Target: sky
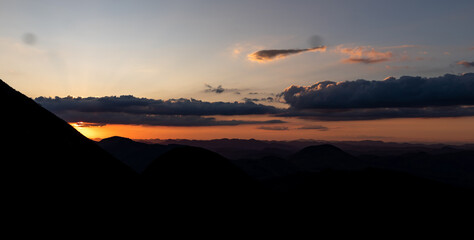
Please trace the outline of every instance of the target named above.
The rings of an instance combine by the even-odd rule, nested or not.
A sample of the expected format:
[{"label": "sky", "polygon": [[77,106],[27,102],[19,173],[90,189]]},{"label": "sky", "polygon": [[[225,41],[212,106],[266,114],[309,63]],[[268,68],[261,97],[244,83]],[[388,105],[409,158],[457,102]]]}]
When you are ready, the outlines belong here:
[{"label": "sky", "polygon": [[365,140],[436,142],[474,142],[474,74],[474,60],[473,1],[315,1],[198,1],[0,1],[0,78],[70,123],[89,138],[103,138],[117,135],[133,138],[182,138],[201,139],[224,138],[350,140]]}]

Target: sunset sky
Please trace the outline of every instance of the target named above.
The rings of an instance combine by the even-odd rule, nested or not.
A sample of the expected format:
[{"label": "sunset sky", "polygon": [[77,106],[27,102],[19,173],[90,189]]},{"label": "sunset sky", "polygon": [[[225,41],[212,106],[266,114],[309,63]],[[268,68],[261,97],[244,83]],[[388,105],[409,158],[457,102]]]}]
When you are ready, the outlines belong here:
[{"label": "sunset sky", "polygon": [[461,143],[474,141],[474,46],[473,16],[474,1],[384,1],[305,1],[301,0],[289,1],[176,1],[10,1],[0,0],[0,78],[16,89],[67,121],[89,138],[103,138],[117,135],[132,138],[178,138],[201,139],[225,138],[347,140],[366,140]]}]

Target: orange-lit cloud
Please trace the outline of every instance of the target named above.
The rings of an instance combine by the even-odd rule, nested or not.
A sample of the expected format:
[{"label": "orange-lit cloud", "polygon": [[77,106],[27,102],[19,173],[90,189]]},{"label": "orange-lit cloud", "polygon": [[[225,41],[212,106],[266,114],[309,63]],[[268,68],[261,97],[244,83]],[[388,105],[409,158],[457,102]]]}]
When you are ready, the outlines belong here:
[{"label": "orange-lit cloud", "polygon": [[301,130],[295,127],[314,125],[313,120],[301,119],[291,119],[291,122],[280,126],[285,126],[290,129],[286,131],[271,131],[260,129],[255,129],[254,125],[225,126],[213,127],[177,127],[155,126],[131,125],[107,125],[103,127],[83,128],[75,128],[89,138],[105,138],[115,136],[121,136],[136,139],[204,139],[235,138],[245,139],[276,140],[314,139],[335,140],[364,140],[368,139],[375,140],[406,141],[447,142],[472,142],[474,134],[473,117],[465,117],[463,118],[413,118],[391,119],[373,121],[318,122],[331,130],[329,131],[323,131],[316,129]]},{"label": "orange-lit cloud", "polygon": [[465,67],[474,67],[474,62],[462,61],[457,62],[458,65],[463,65]]},{"label": "orange-lit cloud", "polygon": [[374,48],[370,47],[360,46],[362,47],[349,48],[337,47],[336,52],[344,54],[350,56],[342,61],[345,63],[362,63],[369,64],[388,61],[392,59],[393,55],[392,52],[388,51],[384,52],[375,50]]},{"label": "orange-lit cloud", "polygon": [[416,45],[409,45],[405,44],[407,45],[390,46],[386,47],[382,47],[379,49],[395,49],[410,48],[415,48],[420,46]]},{"label": "orange-lit cloud", "polygon": [[94,127],[102,127],[106,125],[105,123],[97,123],[81,122],[74,122],[76,123],[71,123],[72,126],[77,128]]},{"label": "orange-lit cloud", "polygon": [[271,61],[288,57],[288,56],[297,54],[305,52],[322,52],[326,51],[326,46],[318,46],[318,47],[302,49],[288,49],[266,50],[262,50],[249,54],[248,57],[249,60],[252,61],[263,63]]}]

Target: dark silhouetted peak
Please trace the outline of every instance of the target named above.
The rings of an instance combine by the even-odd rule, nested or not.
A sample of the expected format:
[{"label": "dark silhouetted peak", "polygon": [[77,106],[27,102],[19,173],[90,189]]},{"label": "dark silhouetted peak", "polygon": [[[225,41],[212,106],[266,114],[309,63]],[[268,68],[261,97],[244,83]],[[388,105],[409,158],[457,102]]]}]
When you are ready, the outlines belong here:
[{"label": "dark silhouetted peak", "polygon": [[320,154],[318,155],[325,154],[342,154],[347,155],[347,153],[346,153],[340,149],[332,145],[328,144],[321,144],[323,145],[310,146],[303,149],[297,153],[296,154],[296,155],[300,155],[302,156],[307,155]]},{"label": "dark silhouetted peak", "polygon": [[294,164],[300,167],[302,171],[319,171],[327,169],[344,170],[354,170],[364,168],[363,164],[356,158],[351,155],[332,145],[328,144],[322,144],[324,145],[310,146],[305,148],[293,155],[291,158]]},{"label": "dark silhouetted peak", "polygon": [[123,162],[132,168],[137,172],[143,172],[145,169],[152,161],[171,149],[177,147],[172,145],[168,146],[159,144],[148,144],[140,142],[133,141],[132,139],[120,137],[114,136],[116,137],[107,138],[102,140],[98,142],[98,145],[104,149],[115,157]]},{"label": "dark silhouetted peak", "polygon": [[143,176],[150,181],[160,185],[162,189],[170,190],[174,192],[178,191],[184,194],[191,193],[202,193],[218,195],[224,193],[235,193],[251,191],[255,186],[256,183],[240,169],[225,158],[216,153],[202,148],[185,146],[172,149],[158,158],[143,172]]},{"label": "dark silhouetted peak", "polygon": [[135,177],[135,173],[128,167],[103,150],[92,141],[82,135],[66,122],[45,109],[31,99],[10,87],[0,80],[0,108],[2,112],[0,123],[4,128],[2,132],[2,137],[7,140],[2,143],[2,163],[10,183],[21,184],[26,189],[38,189],[62,192],[67,191],[75,191],[79,188],[87,191],[107,186],[106,189],[117,187]]},{"label": "dark silhouetted peak", "polygon": [[131,140],[133,139],[118,136],[114,136],[112,137],[106,138],[99,141],[101,143],[135,143],[135,141]]}]

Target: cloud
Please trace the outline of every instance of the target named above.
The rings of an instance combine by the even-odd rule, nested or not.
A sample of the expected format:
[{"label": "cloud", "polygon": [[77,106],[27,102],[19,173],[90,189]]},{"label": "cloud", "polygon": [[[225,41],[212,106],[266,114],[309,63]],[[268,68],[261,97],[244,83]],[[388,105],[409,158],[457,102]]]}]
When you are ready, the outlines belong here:
[{"label": "cloud", "polygon": [[[192,116],[174,115],[137,114],[110,112],[86,112],[88,113],[73,111],[67,111],[56,114],[67,122],[84,122],[93,123],[97,125],[103,126],[107,124],[122,124],[137,125],[160,126],[233,126],[247,124],[279,124],[286,122],[278,120],[260,121],[228,120],[218,120],[213,117]],[[89,124],[88,126],[93,126]]]},{"label": "cloud", "polygon": [[260,62],[266,62],[284,58],[293,55],[305,52],[315,52],[320,51],[324,52],[326,50],[326,46],[319,46],[310,48],[302,49],[289,49],[267,50],[262,50],[252,53],[248,55],[248,59],[251,61]]},{"label": "cloud", "polygon": [[288,127],[280,126],[260,126],[262,127],[258,127],[258,129],[267,130],[278,131],[282,131],[289,130],[289,128]]},{"label": "cloud", "polygon": [[246,98],[248,97],[241,99],[246,102],[248,101],[251,102],[273,102],[276,100],[272,97],[256,98]]},{"label": "cloud", "polygon": [[219,94],[225,91],[225,90],[220,84],[218,87],[214,88],[210,85],[206,84],[205,85],[207,89],[204,91],[209,92],[214,92]]},{"label": "cloud", "polygon": [[398,49],[411,48],[415,48],[420,46],[416,45],[412,45],[404,44],[406,45],[402,45],[392,46],[383,47],[380,49]]},{"label": "cloud", "polygon": [[376,51],[373,47],[365,47],[345,48],[338,46],[335,51],[342,54],[350,56],[342,61],[348,63],[359,63],[370,64],[382,62],[389,61],[391,60],[393,56],[392,52],[388,51],[384,52],[380,51]]},{"label": "cloud", "polygon": [[248,102],[243,103],[235,102],[206,102],[193,99],[180,99],[158,100],[143,98],[137,98],[133,96],[121,96],[119,97],[98,97],[79,98],[69,97],[59,98],[61,97],[50,98],[40,97],[35,99],[36,102],[65,120],[69,122],[79,122],[99,124],[124,124],[145,125],[168,126],[231,126],[245,124],[263,124],[284,123],[284,121],[276,120],[264,121],[230,120],[219,120],[213,117],[205,117],[203,116],[229,115],[275,114],[282,111],[274,107]]},{"label": "cloud", "polygon": [[312,125],[308,126],[304,126],[297,129],[308,130],[314,130],[327,131],[328,129],[329,128],[319,125]]},{"label": "cloud", "polygon": [[240,91],[242,90],[236,89],[231,89],[223,88],[222,85],[219,85],[219,86],[215,88],[208,84],[205,84],[206,88],[205,92],[213,92],[219,94],[223,93],[224,92],[234,92],[236,94],[240,94]]},{"label": "cloud", "polygon": [[107,125],[103,123],[97,123],[81,122],[76,122],[72,124],[73,126],[78,127],[101,127]]},{"label": "cloud", "polygon": [[460,61],[456,63],[459,65],[463,65],[465,67],[474,67],[474,62]]},{"label": "cloud", "polygon": [[461,75],[454,75],[448,74],[438,77],[428,78],[405,76],[398,79],[392,77],[382,81],[374,81],[362,80],[339,82],[338,83],[329,81],[319,82],[311,86],[291,86],[278,95],[283,98],[293,109],[327,109],[325,110],[360,108],[389,108],[412,107],[428,107],[445,106],[468,105],[474,105],[474,72]]},{"label": "cloud", "polygon": [[435,107],[413,108],[375,108],[353,109],[345,109],[329,111],[330,110],[292,110],[278,115],[284,117],[296,117],[304,119],[309,119],[323,121],[347,121],[370,120],[384,119],[403,118],[429,118],[452,117],[459,117],[474,116],[474,107],[470,106],[455,106],[451,107]]},{"label": "cloud", "polygon": [[39,97],[35,99],[36,102],[52,112],[57,113],[68,111],[85,112],[113,112],[118,113],[141,114],[170,115],[194,115],[198,116],[213,115],[240,115],[263,114],[270,114],[279,112],[280,110],[272,106],[268,106],[251,102],[208,102],[192,99],[186,99],[182,98],[178,99],[159,100],[144,98],[139,98],[129,95],[124,96],[94,97],[81,98],[67,97],[62,98],[58,97],[53,98]]}]

